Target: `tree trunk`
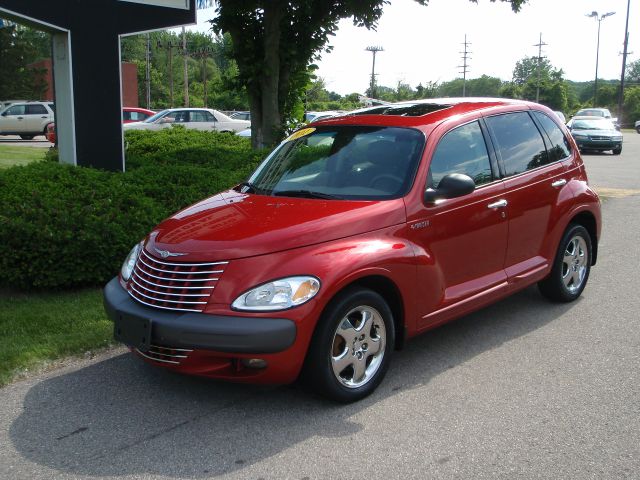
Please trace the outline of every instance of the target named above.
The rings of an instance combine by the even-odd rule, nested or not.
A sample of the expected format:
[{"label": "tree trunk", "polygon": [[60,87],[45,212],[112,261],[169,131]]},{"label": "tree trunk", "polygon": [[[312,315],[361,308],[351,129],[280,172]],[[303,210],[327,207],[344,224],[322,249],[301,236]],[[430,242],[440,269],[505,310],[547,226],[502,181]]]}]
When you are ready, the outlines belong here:
[{"label": "tree trunk", "polygon": [[[261,147],[273,145],[278,141],[282,126],[279,103],[280,44],[281,34],[281,24],[285,11],[285,6],[282,0],[273,0],[265,3],[264,10],[264,62],[265,70],[259,82],[261,112],[259,117],[260,123],[256,125],[257,129],[254,135],[252,122],[252,144],[257,147]],[[252,103],[252,112],[254,107]]]}]

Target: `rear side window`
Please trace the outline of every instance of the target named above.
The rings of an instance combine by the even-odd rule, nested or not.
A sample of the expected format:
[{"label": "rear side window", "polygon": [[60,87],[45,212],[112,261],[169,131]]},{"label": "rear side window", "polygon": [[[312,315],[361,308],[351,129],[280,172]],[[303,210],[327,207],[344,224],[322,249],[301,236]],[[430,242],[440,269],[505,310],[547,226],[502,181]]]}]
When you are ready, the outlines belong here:
[{"label": "rear side window", "polygon": [[554,121],[545,114],[541,112],[536,111],[532,113],[538,120],[549,137],[552,145],[550,152],[549,150],[550,157],[550,161],[555,161],[564,159],[569,156],[571,151],[569,145],[569,143],[562,131]]},{"label": "rear side window", "polygon": [[437,188],[440,181],[446,174],[457,173],[466,174],[474,180],[478,186],[492,181],[491,167],[486,145],[479,123],[476,121],[471,123],[458,127],[445,134],[438,144],[431,160],[427,188]]},{"label": "rear side window", "polygon": [[40,104],[34,104],[32,105],[27,105],[27,115],[48,115],[48,112],[45,106]]},{"label": "rear side window", "polygon": [[506,176],[515,175],[545,165],[550,161],[542,136],[532,119],[527,112],[515,112],[507,114],[498,115],[485,118],[497,142],[497,149],[504,164]]}]

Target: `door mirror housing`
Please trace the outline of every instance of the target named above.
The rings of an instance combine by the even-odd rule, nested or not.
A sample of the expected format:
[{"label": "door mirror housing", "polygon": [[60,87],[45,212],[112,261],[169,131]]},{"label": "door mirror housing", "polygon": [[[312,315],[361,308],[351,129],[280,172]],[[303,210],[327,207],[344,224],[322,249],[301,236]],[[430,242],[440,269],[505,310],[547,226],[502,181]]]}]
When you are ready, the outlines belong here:
[{"label": "door mirror housing", "polygon": [[440,181],[437,189],[428,188],[425,192],[424,197],[425,203],[434,203],[438,200],[456,198],[472,193],[475,189],[476,185],[473,179],[467,175],[456,173],[445,175]]}]

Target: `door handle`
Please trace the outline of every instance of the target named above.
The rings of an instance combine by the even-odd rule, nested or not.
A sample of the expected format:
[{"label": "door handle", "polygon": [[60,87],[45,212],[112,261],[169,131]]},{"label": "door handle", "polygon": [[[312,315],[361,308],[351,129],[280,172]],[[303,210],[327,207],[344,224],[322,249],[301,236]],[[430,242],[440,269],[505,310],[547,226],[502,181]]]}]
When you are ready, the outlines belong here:
[{"label": "door handle", "polygon": [[487,208],[493,209],[502,208],[506,207],[508,204],[507,200],[503,199],[498,201],[489,204],[488,203]]},{"label": "door handle", "polygon": [[17,117],[17,120],[23,120],[23,118],[24,117],[21,116]]},{"label": "door handle", "polygon": [[552,182],[551,186],[555,188],[563,186],[567,183],[567,180],[565,179],[562,179]]},{"label": "door handle", "polygon": [[49,117],[47,116],[41,116],[41,119],[45,119]]}]

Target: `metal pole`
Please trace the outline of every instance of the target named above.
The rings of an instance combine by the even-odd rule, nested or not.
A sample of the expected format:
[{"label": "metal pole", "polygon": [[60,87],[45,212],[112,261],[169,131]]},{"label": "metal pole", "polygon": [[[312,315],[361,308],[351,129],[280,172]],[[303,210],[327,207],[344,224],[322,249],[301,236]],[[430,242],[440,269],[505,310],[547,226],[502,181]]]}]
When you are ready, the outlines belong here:
[{"label": "metal pole", "polygon": [[150,35],[148,32],[146,35],[146,64],[145,81],[146,93],[145,97],[146,101],[146,108],[150,109],[151,97],[150,92],[150,58],[151,52]]},{"label": "metal pole", "polygon": [[628,41],[629,35],[628,28],[629,18],[630,4],[630,0],[628,0],[626,17],[625,32],[624,44],[623,49],[623,58],[621,75],[620,88],[618,100],[618,121],[619,125],[622,125],[623,119],[624,93],[624,89],[626,64],[626,60],[628,53]]},{"label": "metal pole", "polygon": [[370,90],[372,98],[375,98],[375,65],[376,53],[377,53],[374,49],[373,54],[372,70],[371,77],[371,83]]},{"label": "metal pole", "polygon": [[189,107],[189,92],[188,69],[188,58],[187,49],[186,30],[184,26],[182,28],[182,44],[183,52],[184,86],[184,101],[185,107]]},{"label": "metal pole", "polygon": [[205,54],[203,57],[203,72],[204,100],[204,107],[206,108],[208,107],[207,102],[208,98],[207,97],[207,70],[206,72],[207,66],[207,57]]},{"label": "metal pole", "polygon": [[172,64],[173,66],[172,57],[172,52],[173,48],[171,43],[169,43],[169,47],[168,51],[169,57],[169,70],[170,92],[170,108],[173,108],[174,104],[174,90],[173,77],[173,73]]},{"label": "metal pole", "polygon": [[594,94],[593,108],[597,107],[597,92],[598,74],[599,52],[600,29],[602,18],[601,16],[598,20],[598,26],[597,43],[596,66],[595,71]]}]

